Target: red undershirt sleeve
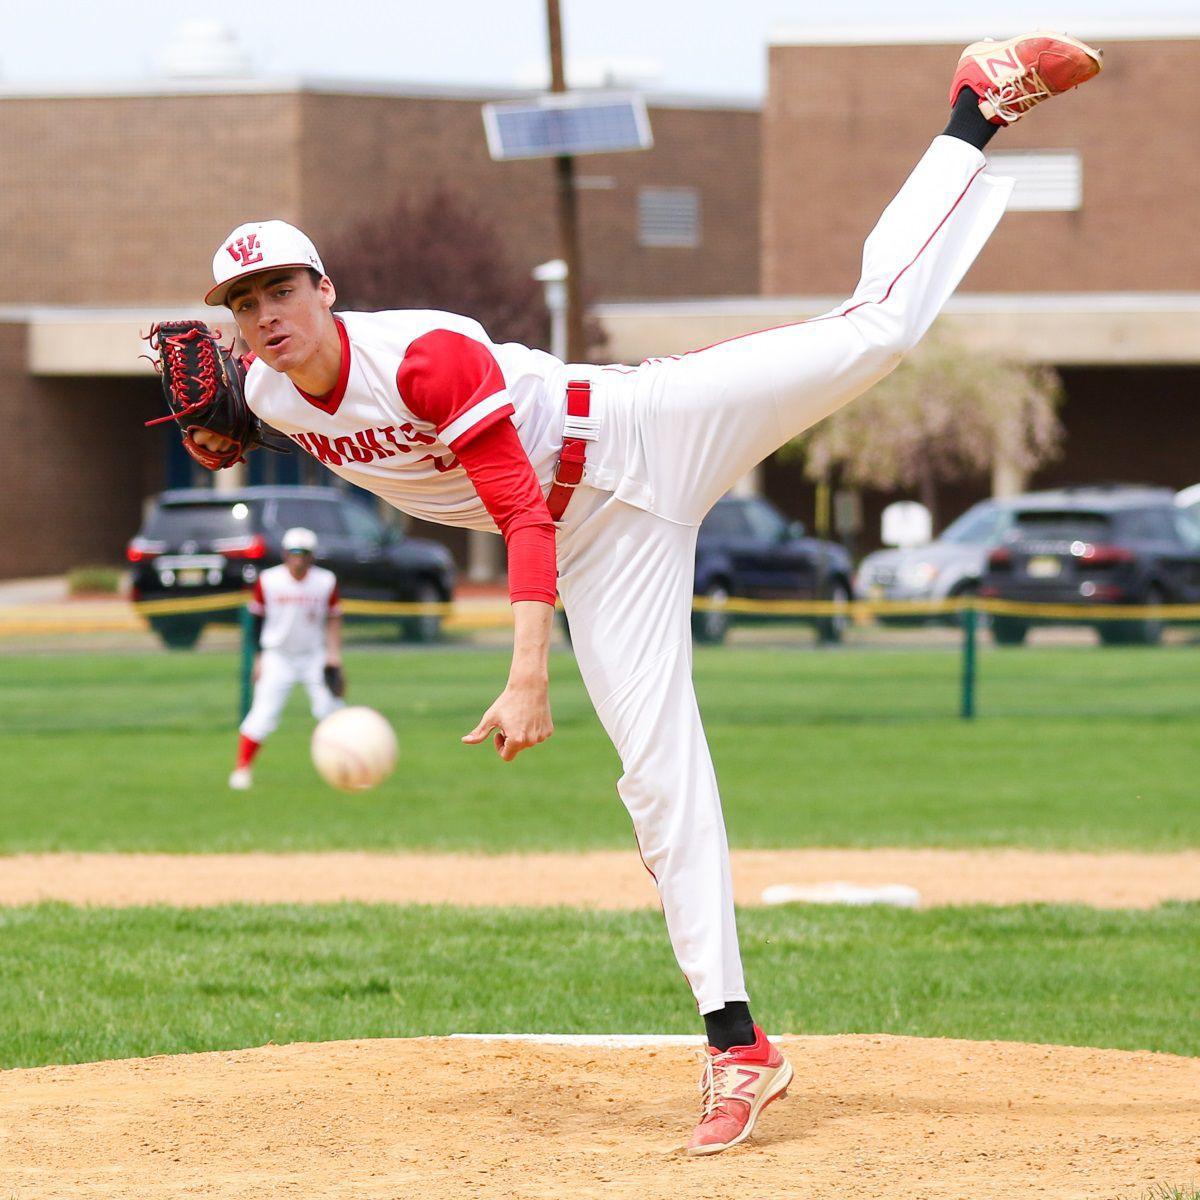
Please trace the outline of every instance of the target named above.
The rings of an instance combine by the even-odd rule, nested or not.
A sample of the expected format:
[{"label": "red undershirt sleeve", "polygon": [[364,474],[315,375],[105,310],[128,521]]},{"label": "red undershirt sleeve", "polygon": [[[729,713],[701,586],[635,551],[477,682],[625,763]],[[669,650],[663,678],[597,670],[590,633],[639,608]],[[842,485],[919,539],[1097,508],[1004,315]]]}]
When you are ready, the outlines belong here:
[{"label": "red undershirt sleeve", "polygon": [[505,420],[488,428],[456,451],[459,459],[504,538],[507,546],[510,601],[533,600],[554,605],[557,589],[555,528],[539,483],[512,422]]},{"label": "red undershirt sleeve", "polygon": [[433,330],[412,342],[397,372],[397,390],[412,414],[435,424],[440,439],[455,453],[507,544],[510,600],[531,600],[554,604],[557,590],[555,531],[540,484],[510,418],[514,412],[500,367],[484,343],[448,330]]}]

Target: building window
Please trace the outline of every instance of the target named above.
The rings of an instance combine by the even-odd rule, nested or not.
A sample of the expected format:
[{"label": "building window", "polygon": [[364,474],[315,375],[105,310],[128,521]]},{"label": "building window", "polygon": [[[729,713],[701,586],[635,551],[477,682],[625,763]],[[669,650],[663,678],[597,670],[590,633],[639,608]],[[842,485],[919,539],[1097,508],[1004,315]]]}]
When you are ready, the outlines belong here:
[{"label": "building window", "polygon": [[1014,177],[1017,181],[1009,205],[1010,211],[1077,211],[1082,205],[1082,167],[1079,153],[1075,151],[1048,151],[1026,152],[1015,151],[989,153],[989,166],[996,174]]},{"label": "building window", "polygon": [[639,242],[642,246],[663,247],[697,247],[700,241],[699,222],[699,194],[696,189],[683,187],[643,187],[638,192],[638,218]]}]

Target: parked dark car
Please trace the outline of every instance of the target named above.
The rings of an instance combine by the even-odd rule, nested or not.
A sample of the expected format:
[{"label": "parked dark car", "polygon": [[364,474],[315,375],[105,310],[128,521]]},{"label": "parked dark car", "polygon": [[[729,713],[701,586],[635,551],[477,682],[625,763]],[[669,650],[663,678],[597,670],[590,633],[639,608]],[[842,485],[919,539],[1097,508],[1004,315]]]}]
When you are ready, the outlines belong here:
[{"label": "parked dark car", "polygon": [[[201,596],[240,591],[253,584],[261,571],[282,561],[281,539],[285,530],[298,525],[311,529],[318,537],[316,562],[336,572],[343,597],[412,602],[442,602],[452,598],[455,574],[452,556],[439,542],[401,536],[348,494],[328,487],[252,486],[222,493],[207,488],[166,491],[156,499],[138,535],[128,544],[127,557],[133,568],[133,598],[147,601]],[[152,617],[150,623],[168,646],[187,648],[196,642],[206,623],[237,619],[233,612]],[[425,642],[437,640],[441,619],[433,615],[402,620],[405,638]]]},{"label": "parked dark car", "polygon": [[[1096,610],[1096,618],[1056,623],[1093,624],[1105,644],[1156,644],[1162,639],[1163,623],[1155,619],[1103,621],[1103,607],[1110,605],[1150,605],[1200,602],[1200,521],[1174,503],[1174,493],[1166,489],[1116,487],[1070,489],[1026,495],[1014,510],[1012,526],[1002,545],[992,551],[978,591],[982,597],[1029,603],[1085,605]],[[996,615],[991,624],[996,642],[1014,646],[1023,642],[1032,623],[1030,618]]]},{"label": "parked dark car", "polygon": [[[727,496],[718,501],[700,526],[696,554],[695,596],[718,606],[734,597],[761,600],[828,600],[848,602],[851,597],[852,562],[846,550],[839,544],[806,536],[801,523],[789,523],[770,503],[760,497]],[[722,642],[728,631],[732,615],[718,608],[693,613],[693,635],[697,641],[713,643]],[[849,617],[838,615],[811,619],[822,642],[840,642]]]}]

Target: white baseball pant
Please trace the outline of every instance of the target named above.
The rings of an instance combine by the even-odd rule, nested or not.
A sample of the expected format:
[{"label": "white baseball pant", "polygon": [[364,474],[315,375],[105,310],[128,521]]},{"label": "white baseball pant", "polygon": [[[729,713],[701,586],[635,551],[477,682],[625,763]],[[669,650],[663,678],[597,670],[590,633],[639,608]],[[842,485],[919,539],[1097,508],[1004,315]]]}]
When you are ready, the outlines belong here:
[{"label": "white baseball pant", "polygon": [[698,352],[600,373],[594,384],[603,420],[619,422],[631,472],[648,485],[644,507],[624,503],[616,494],[581,486],[568,508],[558,533],[559,585],[583,681],[623,765],[617,790],[630,814],[643,860],[656,881],[674,952],[703,1014],[747,997],[737,939],[727,844],[718,790],[691,679],[690,621],[697,527],[714,502],[761,459],[886,376],[921,338],[986,241],[1003,212],[1013,183],[984,174],[984,155],[963,141],[938,136],[864,244],[862,276],[852,299],[820,318],[735,339]]},{"label": "white baseball pant", "polygon": [[318,721],[343,706],[343,702],[331,693],[324,680],[325,653],[295,657],[269,649],[262,651],[260,676],[255,686],[252,705],[240,727],[240,733],[261,744],[276,729],[291,691],[296,684],[303,685],[308,694],[312,716]]}]

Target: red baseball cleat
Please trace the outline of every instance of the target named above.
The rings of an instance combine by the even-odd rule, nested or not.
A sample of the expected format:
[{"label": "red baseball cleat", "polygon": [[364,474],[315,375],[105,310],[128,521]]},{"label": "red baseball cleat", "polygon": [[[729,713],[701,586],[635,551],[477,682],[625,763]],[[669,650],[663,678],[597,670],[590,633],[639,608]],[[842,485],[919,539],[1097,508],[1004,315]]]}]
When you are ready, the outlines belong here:
[{"label": "red baseball cleat", "polygon": [[770,1043],[760,1028],[755,1026],[756,1039],[754,1045],[732,1048],[722,1053],[712,1046],[706,1047],[704,1072],[699,1083],[705,1110],[685,1150],[686,1154],[694,1156],[718,1153],[745,1140],[751,1133],[761,1111],[772,1101],[783,1097],[793,1077],[793,1069],[777,1048]]},{"label": "red baseball cleat", "polygon": [[1038,32],[1002,41],[987,40],[973,43],[963,51],[951,86],[950,101],[952,107],[963,88],[970,88],[979,98],[979,110],[989,122],[1002,126],[1011,125],[1044,100],[1076,87],[1097,75],[1102,67],[1102,52],[1066,35]]}]

